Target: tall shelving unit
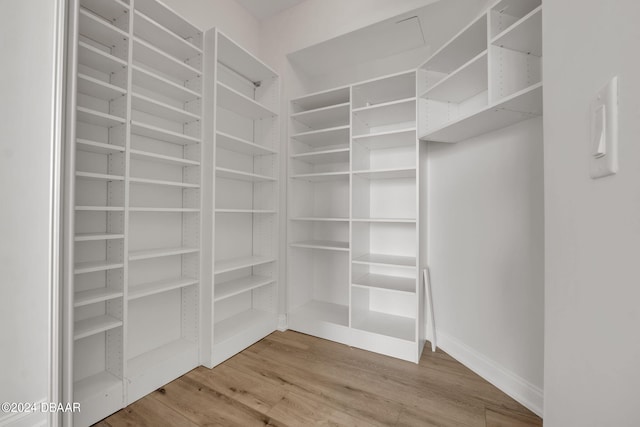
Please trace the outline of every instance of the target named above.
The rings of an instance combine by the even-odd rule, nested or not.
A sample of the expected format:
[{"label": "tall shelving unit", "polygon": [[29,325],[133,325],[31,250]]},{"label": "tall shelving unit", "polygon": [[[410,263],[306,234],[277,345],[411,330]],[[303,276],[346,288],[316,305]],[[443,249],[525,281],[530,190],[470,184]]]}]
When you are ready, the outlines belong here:
[{"label": "tall shelving unit", "polygon": [[212,365],[218,364],[272,332],[277,328],[278,246],[278,186],[279,166],[278,162],[279,130],[279,77],[274,71],[221,32],[217,32],[216,51],[217,55],[215,95],[216,101],[215,126],[215,191],[213,311]]}]

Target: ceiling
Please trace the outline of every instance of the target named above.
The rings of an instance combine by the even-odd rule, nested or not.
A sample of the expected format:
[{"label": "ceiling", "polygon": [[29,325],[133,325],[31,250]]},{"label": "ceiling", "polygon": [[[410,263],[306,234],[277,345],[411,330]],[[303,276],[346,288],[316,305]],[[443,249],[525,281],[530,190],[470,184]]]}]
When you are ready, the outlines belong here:
[{"label": "ceiling", "polygon": [[294,6],[304,1],[305,0],[235,0],[240,4],[259,20],[267,19],[275,15],[284,10]]}]

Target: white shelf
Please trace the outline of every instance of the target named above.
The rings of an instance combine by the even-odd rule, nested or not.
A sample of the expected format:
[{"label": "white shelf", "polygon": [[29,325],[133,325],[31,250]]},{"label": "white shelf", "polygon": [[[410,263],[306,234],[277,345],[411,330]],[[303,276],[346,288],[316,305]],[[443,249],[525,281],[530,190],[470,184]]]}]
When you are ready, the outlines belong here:
[{"label": "white shelf", "polygon": [[83,139],[78,138],[76,141],[76,149],[81,151],[85,151],[97,153],[102,154],[109,154],[122,153],[125,151],[125,147],[121,146]]},{"label": "white shelf", "polygon": [[76,178],[88,180],[103,181],[124,181],[124,177],[119,175],[104,174],[100,173],[82,172],[76,172]]},{"label": "white shelf", "polygon": [[137,178],[131,177],[130,179],[130,183],[134,184],[153,185],[173,187],[186,188],[200,188],[200,185],[191,183],[179,182],[161,180],[141,178]]},{"label": "white shelf", "polygon": [[131,121],[131,130],[132,134],[180,145],[188,145],[201,143],[199,138],[179,133],[167,130],[151,125],[135,121]]},{"label": "white shelf", "polygon": [[349,114],[350,102],[329,106],[297,113],[291,115],[291,118],[307,126],[312,129],[316,130],[332,128],[345,126],[349,124]]},{"label": "white shelf", "polygon": [[233,296],[241,294],[276,282],[273,278],[261,276],[255,276],[251,276],[243,277],[225,282],[217,283],[214,284],[214,302],[217,302]]},{"label": "white shelf", "polygon": [[236,113],[236,114],[254,119],[254,120],[267,118],[276,117],[278,114],[265,106],[224,84],[225,83],[217,82],[217,105],[220,107]]},{"label": "white shelf", "polygon": [[113,46],[121,45],[128,42],[129,37],[127,33],[101,18],[82,8],[79,9],[78,29],[79,34],[88,38],[102,45],[110,48]]},{"label": "white shelf", "polygon": [[84,42],[78,42],[78,63],[99,71],[106,73],[116,73],[127,68],[127,63],[119,58],[98,49]]},{"label": "white shelf", "polygon": [[100,16],[104,19],[110,21],[114,21],[129,12],[129,6],[120,0],[111,0],[107,1],[103,0],[81,0],[80,5]]},{"label": "white shelf", "polygon": [[299,133],[291,136],[292,139],[311,146],[318,147],[335,145],[348,144],[349,140],[350,126],[348,125],[334,127]]},{"label": "white shelf", "polygon": [[78,340],[84,338],[103,332],[122,326],[123,321],[108,315],[99,316],[77,321],[74,322],[74,340]]},{"label": "white shelf", "polygon": [[248,172],[234,170],[220,167],[216,167],[216,176],[222,178],[244,181],[251,182],[264,182],[275,181],[275,178]]},{"label": "white shelf", "polygon": [[107,371],[103,371],[101,372],[74,382],[73,387],[75,400],[84,400],[100,394],[105,393],[105,390],[109,390],[113,388],[122,387],[122,380]]},{"label": "white shelf", "polygon": [[487,51],[484,51],[441,80],[425,92],[421,97],[446,102],[460,103],[484,91],[488,90],[488,74]]},{"label": "white shelf", "polygon": [[306,221],[327,222],[349,222],[349,218],[327,217],[298,217],[294,218],[291,218],[292,221]]},{"label": "white shelf", "polygon": [[143,95],[142,95],[133,92],[131,100],[132,104],[132,109],[140,111],[175,122],[184,124],[200,120],[200,116],[189,112],[152,99]]},{"label": "white shelf", "polygon": [[159,49],[183,62],[187,62],[191,58],[201,55],[202,50],[167,29],[155,21],[138,10],[134,12],[134,35],[151,43]]},{"label": "white shelf", "polygon": [[186,277],[181,277],[179,278],[169,279],[152,282],[136,285],[132,285],[129,287],[128,300],[132,300],[162,293],[177,289],[180,289],[200,283],[197,279]]},{"label": "white shelf", "polygon": [[79,233],[74,235],[74,241],[78,242],[87,241],[113,240],[114,239],[124,239],[124,234],[114,233]]},{"label": "white shelf", "polygon": [[112,115],[87,108],[78,106],[76,116],[78,121],[94,125],[105,127],[112,127],[126,124],[126,119]]},{"label": "white shelf", "polygon": [[123,291],[115,289],[105,287],[101,288],[76,292],[74,295],[74,307],[79,307],[101,302],[107,301],[123,297]]},{"label": "white shelf", "polygon": [[200,94],[186,87],[160,76],[153,72],[136,65],[132,65],[133,85],[138,86],[147,90],[158,93],[181,102],[187,102],[200,99]]},{"label": "white shelf", "polygon": [[170,156],[163,155],[159,154],[135,149],[131,149],[130,152],[131,158],[143,160],[149,160],[164,163],[185,166],[199,166],[200,162],[198,161],[181,158]]},{"label": "white shelf", "polygon": [[349,311],[348,306],[330,303],[322,301],[313,300],[293,310],[292,315],[297,317],[304,318],[306,322],[321,323],[328,323],[349,327]]},{"label": "white shelf", "polygon": [[416,78],[415,71],[410,71],[381,77],[359,83],[353,86],[352,97],[352,108],[355,110],[379,104],[384,104],[406,98],[415,97],[416,91]]},{"label": "white shelf", "polygon": [[350,148],[340,148],[338,149],[325,150],[291,155],[291,159],[298,160],[306,163],[313,164],[345,163],[349,162],[350,154]]},{"label": "white shelf", "polygon": [[542,5],[538,7],[519,20],[497,36],[490,42],[494,45],[528,54],[540,57],[542,56]]},{"label": "white shelf", "polygon": [[389,169],[365,170],[353,171],[353,175],[372,180],[375,179],[393,179],[416,178],[416,168],[391,168]]},{"label": "white shelf", "polygon": [[349,242],[332,241],[314,240],[308,241],[302,241],[289,243],[291,247],[326,250],[337,251],[349,251]]},{"label": "white shelf", "polygon": [[273,262],[275,261],[275,259],[261,256],[251,256],[247,257],[242,257],[219,261],[215,261],[214,266],[214,274],[220,274],[229,272],[245,268],[257,266]]},{"label": "white shelf", "polygon": [[415,341],[415,319],[388,314],[374,311],[354,310],[352,317],[352,327],[356,329],[387,336],[408,341]]},{"label": "white shelf", "polygon": [[99,212],[124,212],[124,207],[114,206],[76,206],[75,209],[76,211]]},{"label": "white shelf", "polygon": [[269,210],[249,209],[215,209],[216,214],[274,214],[277,212],[274,210]]},{"label": "white shelf", "polygon": [[342,104],[349,103],[350,99],[350,90],[348,86],[345,87],[337,88],[305,95],[291,100],[291,103],[296,105],[300,112],[304,111],[315,110],[326,107]]},{"label": "white shelf", "polygon": [[352,259],[354,264],[375,265],[386,266],[403,267],[416,268],[416,258],[412,257],[392,255],[382,254],[366,254]]},{"label": "white shelf", "polygon": [[77,92],[103,100],[110,101],[126,95],[127,91],[124,89],[84,74],[78,73],[77,78]]},{"label": "white shelf", "polygon": [[154,46],[134,36],[133,41],[133,59],[136,64],[140,63],[170,76],[176,80],[182,82],[193,79],[201,75],[200,71],[168,55]]},{"label": "white shelf", "polygon": [[237,44],[220,32],[218,32],[218,40],[217,49],[218,61],[225,66],[254,83],[277,78],[277,73],[268,66],[258,59],[252,54]]},{"label": "white shelf", "polygon": [[369,134],[355,135],[353,137],[353,142],[360,144],[368,148],[373,150],[389,148],[394,148],[406,146],[411,146],[415,145],[417,140],[416,129],[415,127],[403,129],[379,132],[374,132]]},{"label": "white shelf", "polygon": [[299,174],[290,176],[292,179],[296,179],[303,180],[311,182],[320,182],[340,180],[349,178],[349,172],[347,171],[345,172],[331,172],[319,173]]},{"label": "white shelf", "polygon": [[190,23],[162,4],[155,0],[135,0],[135,9],[140,11],[171,32],[176,34],[181,38],[197,46],[201,43],[202,33],[198,28]]},{"label": "white shelf", "polygon": [[542,115],[542,83],[538,83],[486,107],[481,110],[444,125],[436,129],[432,129],[420,136],[420,140],[454,143],[489,132],[538,116]]},{"label": "white shelf", "polygon": [[101,261],[81,262],[76,262],[74,266],[74,274],[80,274],[96,272],[112,270],[113,269],[121,268],[125,265],[121,262],[117,262],[106,260]]},{"label": "white shelf", "polygon": [[133,261],[142,260],[165,257],[174,256],[178,256],[182,255],[195,253],[199,252],[199,248],[179,247],[173,248],[167,248],[144,250],[130,251],[128,257],[129,261]]},{"label": "white shelf", "polygon": [[130,207],[129,210],[130,212],[163,213],[199,213],[201,209],[195,208],[177,208],[155,207]]},{"label": "white shelf", "polygon": [[416,290],[416,279],[411,278],[374,274],[367,274],[352,281],[352,285],[356,287],[379,289],[384,290],[402,293],[415,294]]},{"label": "white shelf", "polygon": [[353,222],[376,223],[403,223],[412,224],[416,223],[416,218],[353,218],[352,220]]},{"label": "white shelf", "polygon": [[369,128],[377,127],[406,122],[415,121],[416,111],[416,97],[410,98],[384,103],[352,110],[354,117],[356,117]]},{"label": "white shelf", "polygon": [[216,147],[244,154],[255,155],[270,155],[278,152],[274,149],[227,134],[223,132],[217,131],[216,134]]},{"label": "white shelf", "polygon": [[270,322],[274,315],[257,309],[251,309],[233,316],[227,319],[218,322],[214,324],[214,345],[218,345],[256,326]]},{"label": "white shelf", "polygon": [[127,378],[133,378],[137,377],[161,364],[165,361],[174,357],[179,354],[188,353],[197,353],[197,344],[193,342],[183,339],[177,339],[169,343],[130,359],[127,362]]}]

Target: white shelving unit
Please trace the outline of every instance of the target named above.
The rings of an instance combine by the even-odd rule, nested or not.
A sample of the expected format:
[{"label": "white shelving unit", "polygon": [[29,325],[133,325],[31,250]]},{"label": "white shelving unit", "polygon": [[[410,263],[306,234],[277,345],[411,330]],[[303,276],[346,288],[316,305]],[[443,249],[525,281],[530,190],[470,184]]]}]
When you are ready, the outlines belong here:
[{"label": "white shelving unit", "polygon": [[212,315],[214,326],[210,365],[217,365],[275,330],[277,326],[278,250],[278,188],[279,166],[278,162],[279,132],[279,77],[274,71],[221,32],[216,32],[215,135],[215,184],[213,300]]},{"label": "white shelving unit", "polygon": [[429,58],[418,70],[419,135],[421,140],[454,143],[511,125],[523,120],[542,115],[542,83],[541,79],[542,41],[541,29],[542,9],[541,0],[499,0]]}]

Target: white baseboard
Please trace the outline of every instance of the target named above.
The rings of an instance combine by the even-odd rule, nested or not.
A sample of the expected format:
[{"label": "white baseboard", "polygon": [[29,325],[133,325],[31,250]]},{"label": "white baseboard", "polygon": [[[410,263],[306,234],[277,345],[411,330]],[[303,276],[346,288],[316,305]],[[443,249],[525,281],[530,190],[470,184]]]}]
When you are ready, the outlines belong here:
[{"label": "white baseboard", "polygon": [[278,316],[278,320],[277,329],[282,332],[286,331],[288,328],[288,322],[287,315],[285,314],[281,314]]},{"label": "white baseboard", "polygon": [[41,427],[48,425],[48,420],[49,414],[45,412],[40,412],[41,405],[45,400],[36,403],[38,410],[27,413],[7,413],[0,415],[0,427],[32,427],[36,426]]},{"label": "white baseboard", "polygon": [[507,369],[453,337],[437,330],[437,341],[438,347],[505,393],[542,418],[543,412],[543,390]]}]

